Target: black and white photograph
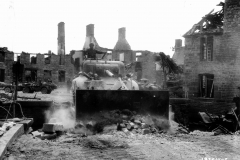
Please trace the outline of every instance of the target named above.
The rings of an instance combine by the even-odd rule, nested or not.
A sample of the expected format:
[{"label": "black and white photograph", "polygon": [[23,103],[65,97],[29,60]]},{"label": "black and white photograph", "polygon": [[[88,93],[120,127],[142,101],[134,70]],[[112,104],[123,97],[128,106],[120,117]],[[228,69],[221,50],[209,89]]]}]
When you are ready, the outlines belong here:
[{"label": "black and white photograph", "polygon": [[0,0],[0,160],[240,160],[240,0]]}]

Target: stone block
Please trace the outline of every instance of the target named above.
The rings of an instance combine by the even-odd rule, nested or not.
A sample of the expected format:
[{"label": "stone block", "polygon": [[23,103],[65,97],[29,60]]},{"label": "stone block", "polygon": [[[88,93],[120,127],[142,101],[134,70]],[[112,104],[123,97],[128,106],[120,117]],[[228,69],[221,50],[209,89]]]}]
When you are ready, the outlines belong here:
[{"label": "stone block", "polygon": [[55,133],[48,134],[44,133],[41,135],[41,139],[43,140],[48,139],[48,140],[55,139],[57,136],[57,134]]},{"label": "stone block", "polygon": [[141,123],[141,128],[144,129],[148,128],[149,126],[149,125],[145,123]]},{"label": "stone block", "polygon": [[128,131],[128,129],[126,128],[122,128],[122,131],[125,133],[129,132]]},{"label": "stone block", "polygon": [[57,131],[63,131],[64,129],[62,124],[60,123],[45,123],[44,122],[42,131],[46,133],[53,133]]},{"label": "stone block", "polygon": [[150,130],[148,129],[143,129],[142,132],[143,135],[151,133],[150,132]]},{"label": "stone block", "polygon": [[135,121],[134,119],[134,123],[140,125],[141,125],[141,121],[136,119]]}]

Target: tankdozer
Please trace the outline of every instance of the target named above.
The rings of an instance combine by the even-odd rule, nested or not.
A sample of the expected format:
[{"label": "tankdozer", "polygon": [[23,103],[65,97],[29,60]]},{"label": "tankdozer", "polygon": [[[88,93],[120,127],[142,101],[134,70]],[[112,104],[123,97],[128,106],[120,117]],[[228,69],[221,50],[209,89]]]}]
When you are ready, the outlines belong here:
[{"label": "tankdozer", "polygon": [[81,70],[76,78],[72,82],[72,87],[74,102],[76,109],[76,118],[79,118],[81,114],[85,112],[90,113],[98,112],[104,110],[127,109],[147,113],[152,113],[163,116],[168,118],[169,106],[169,92],[167,91],[154,88],[139,87],[138,82],[133,79],[130,74],[126,74],[125,67],[124,63],[119,61],[108,61],[101,59],[94,60],[92,59],[87,59],[82,63]]}]

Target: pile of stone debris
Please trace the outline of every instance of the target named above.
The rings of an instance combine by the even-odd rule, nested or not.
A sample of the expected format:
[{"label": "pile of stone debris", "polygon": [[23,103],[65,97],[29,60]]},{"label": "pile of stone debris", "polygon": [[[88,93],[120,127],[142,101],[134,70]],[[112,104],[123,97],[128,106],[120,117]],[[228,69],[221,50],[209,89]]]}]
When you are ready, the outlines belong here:
[{"label": "pile of stone debris", "polygon": [[175,129],[174,133],[189,133],[188,129],[181,127],[178,123],[174,122],[174,128],[170,125],[169,120],[164,117],[159,116],[155,115],[145,114],[137,114],[136,112],[126,109],[123,110],[103,111],[102,112],[90,115],[85,114],[75,123],[74,128],[66,128],[61,122],[54,118],[50,119],[49,123],[44,123],[43,128],[38,130],[39,131],[32,132],[33,136],[41,138],[42,140],[47,139],[53,139],[62,134],[66,133],[77,134],[82,136],[80,137],[86,137],[92,135],[120,131],[126,133],[147,135],[145,134],[153,134],[166,133]]}]

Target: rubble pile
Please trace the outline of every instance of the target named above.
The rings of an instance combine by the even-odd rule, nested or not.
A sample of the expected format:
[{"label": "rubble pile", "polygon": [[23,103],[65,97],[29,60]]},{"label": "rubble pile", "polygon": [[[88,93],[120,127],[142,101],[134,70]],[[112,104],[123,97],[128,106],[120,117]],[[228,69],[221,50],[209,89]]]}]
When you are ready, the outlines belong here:
[{"label": "rubble pile", "polygon": [[117,110],[102,112],[97,115],[88,116],[91,117],[87,119],[84,117],[76,123],[75,129],[74,132],[89,135],[89,134],[106,133],[113,131],[122,131],[126,133],[128,132],[135,133],[143,134],[158,133],[167,132],[169,129],[169,123],[167,119],[162,117],[138,114],[134,111],[131,111],[127,109],[123,109],[125,110]]}]

